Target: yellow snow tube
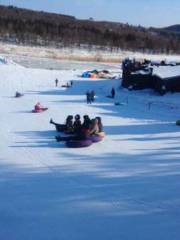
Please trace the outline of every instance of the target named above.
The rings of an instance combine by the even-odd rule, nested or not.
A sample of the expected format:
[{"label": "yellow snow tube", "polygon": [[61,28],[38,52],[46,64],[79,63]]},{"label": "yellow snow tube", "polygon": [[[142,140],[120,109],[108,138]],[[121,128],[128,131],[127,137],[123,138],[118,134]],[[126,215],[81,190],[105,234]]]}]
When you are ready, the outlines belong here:
[{"label": "yellow snow tube", "polygon": [[101,137],[105,137],[105,132],[98,132],[100,133],[97,133],[95,134]]}]

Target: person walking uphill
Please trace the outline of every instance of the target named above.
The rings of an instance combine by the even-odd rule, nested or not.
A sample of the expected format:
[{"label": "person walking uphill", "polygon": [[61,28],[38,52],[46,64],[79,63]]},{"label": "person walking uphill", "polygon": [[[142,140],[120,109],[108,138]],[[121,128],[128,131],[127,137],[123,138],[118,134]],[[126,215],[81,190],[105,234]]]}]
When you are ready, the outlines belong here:
[{"label": "person walking uphill", "polygon": [[115,91],[114,86],[111,91],[111,95],[113,99],[115,96]]}]

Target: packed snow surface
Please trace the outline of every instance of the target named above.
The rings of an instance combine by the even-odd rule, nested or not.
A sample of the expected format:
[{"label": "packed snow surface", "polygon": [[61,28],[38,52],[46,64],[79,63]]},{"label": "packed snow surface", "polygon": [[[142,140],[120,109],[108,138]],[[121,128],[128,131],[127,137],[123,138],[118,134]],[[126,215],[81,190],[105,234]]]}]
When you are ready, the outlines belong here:
[{"label": "packed snow surface", "polygon": [[[17,65],[1,64],[0,69],[0,122],[1,126],[0,131],[0,170],[0,239],[5,240],[96,240],[133,240],[153,240],[157,239],[170,240],[179,240],[180,234],[180,127],[175,125],[175,121],[180,117],[179,93],[166,95],[162,97],[150,90],[133,92],[121,89],[119,80],[82,79],[78,76],[83,72],[79,70],[63,70],[59,71],[25,68]],[[106,137],[102,142],[94,144],[88,148],[80,149],[71,149],[66,147],[64,143],[57,143],[54,138],[57,134],[53,126],[49,124],[50,117],[55,121],[63,123],[67,115],[77,113],[81,115],[88,114],[92,118],[96,116],[102,117]],[[87,105],[85,99],[85,91],[94,89],[97,94],[95,104]],[[49,109],[45,113],[36,114],[30,112],[38,101]],[[116,96],[114,100],[106,97],[110,92],[112,87],[116,88]],[[60,86],[71,80],[74,82],[73,87],[67,89]],[[16,90],[25,94],[20,98],[13,98]],[[55,78],[59,78],[59,86],[55,88]],[[121,104],[116,107],[115,102],[119,102]]]}]

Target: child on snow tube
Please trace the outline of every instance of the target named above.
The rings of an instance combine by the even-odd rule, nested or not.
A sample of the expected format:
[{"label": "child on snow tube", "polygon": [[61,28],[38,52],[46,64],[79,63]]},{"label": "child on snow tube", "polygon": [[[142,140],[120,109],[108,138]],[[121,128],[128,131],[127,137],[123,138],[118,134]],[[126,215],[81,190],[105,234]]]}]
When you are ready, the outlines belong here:
[{"label": "child on snow tube", "polygon": [[102,140],[103,138],[100,134],[99,136],[100,132],[101,130],[102,132],[102,126],[101,119],[98,117],[94,119],[92,119],[89,131],[89,135],[87,139],[92,141],[93,142],[98,142]]},{"label": "child on snow tube", "polygon": [[58,141],[62,141],[79,140],[85,140],[89,135],[89,129],[91,120],[90,120],[88,115],[85,115],[84,117],[84,121],[82,125],[81,126],[80,128],[81,121],[80,123],[80,117],[81,116],[77,115],[75,117],[74,127],[75,127],[74,131],[75,135],[73,136],[66,136],[64,137],[60,136],[56,136],[56,140]]},{"label": "child on snow tube", "polygon": [[74,148],[79,148],[86,147],[90,146],[94,141],[94,143],[97,142],[102,141],[102,140],[105,135],[105,134],[103,131],[103,127],[102,122],[100,117],[96,117],[95,119],[90,120],[89,116],[87,115],[85,115],[83,116],[84,120],[82,126],[81,124],[80,117],[81,116],[77,115],[75,117],[74,127],[74,131],[75,135],[71,136],[57,136],[55,137],[58,142],[61,141],[65,141],[67,146],[67,147]]},{"label": "child on snow tube", "polygon": [[101,117],[96,117],[96,118],[98,121],[99,132],[95,134],[98,136],[103,137],[101,138],[105,137],[105,132],[103,130],[103,126],[102,122]]},{"label": "child on snow tube", "polygon": [[43,107],[40,103],[39,101],[34,107],[33,113],[34,112],[42,112],[48,109],[48,108]]},{"label": "child on snow tube", "polygon": [[50,121],[50,125],[51,124],[55,125],[56,130],[59,132],[64,132],[68,134],[69,133],[73,133],[73,117],[72,115],[68,115],[66,119],[65,124],[61,124],[57,123],[54,122],[52,118]]},{"label": "child on snow tube", "polygon": [[80,115],[78,114],[76,115],[75,116],[75,120],[73,124],[73,130],[75,134],[78,134],[81,130],[82,127]]},{"label": "child on snow tube", "polygon": [[95,119],[90,120],[88,116],[84,116],[84,122],[82,126],[77,133],[76,131],[74,136],[66,136],[64,137],[60,136],[56,136],[56,140],[59,141],[72,141],[89,140],[93,140],[91,141],[96,142],[102,140],[100,136],[99,136],[95,134],[99,133],[98,119],[95,118]]}]

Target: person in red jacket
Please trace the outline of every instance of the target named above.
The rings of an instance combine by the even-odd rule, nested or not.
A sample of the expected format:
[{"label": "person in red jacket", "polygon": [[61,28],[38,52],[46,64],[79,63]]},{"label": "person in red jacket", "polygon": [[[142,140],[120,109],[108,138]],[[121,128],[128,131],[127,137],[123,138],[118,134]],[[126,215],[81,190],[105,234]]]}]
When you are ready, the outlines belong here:
[{"label": "person in red jacket", "polygon": [[40,103],[39,101],[34,107],[33,113],[34,112],[41,112],[47,110],[48,108],[43,107]]},{"label": "person in red jacket", "polygon": [[34,107],[35,110],[38,111],[43,109],[43,108],[40,103],[39,101]]}]

